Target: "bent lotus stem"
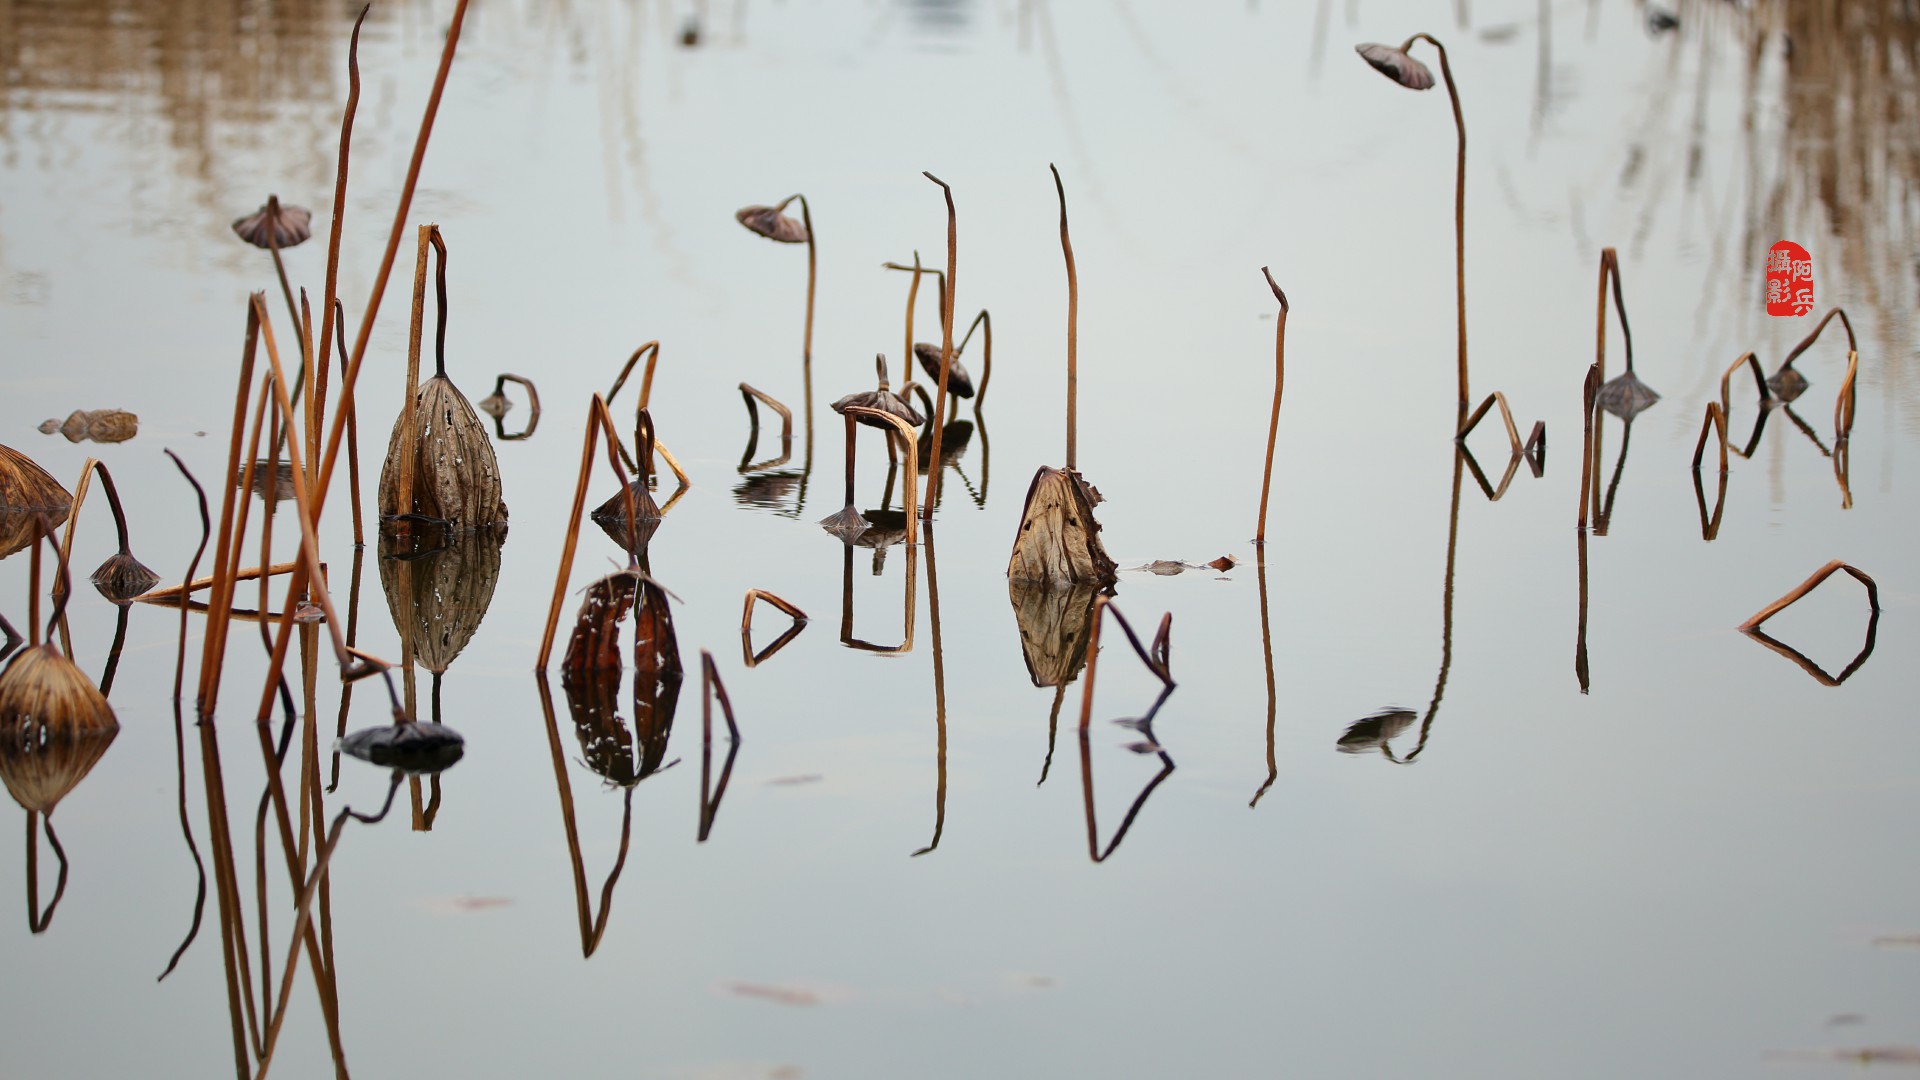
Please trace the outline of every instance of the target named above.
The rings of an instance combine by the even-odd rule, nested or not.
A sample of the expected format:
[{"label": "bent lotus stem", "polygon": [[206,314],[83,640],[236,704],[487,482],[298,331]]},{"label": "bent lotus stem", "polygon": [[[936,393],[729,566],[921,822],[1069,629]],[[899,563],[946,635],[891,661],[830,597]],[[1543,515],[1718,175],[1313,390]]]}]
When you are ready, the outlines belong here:
[{"label": "bent lotus stem", "polygon": [[1151,647],[1143,647],[1138,637],[1122,613],[1113,606],[1109,597],[1101,595],[1096,597],[1090,620],[1086,657],[1086,669],[1078,728],[1084,735],[1091,721],[1094,686],[1097,675],[1097,662],[1102,615],[1110,611],[1118,622],[1139,659],[1162,683],[1166,691],[1176,686],[1171,676],[1169,662],[1171,613],[1163,616]]},{"label": "bent lotus stem", "polygon": [[[296,337],[297,345],[304,356],[306,349],[306,338],[301,329],[301,321],[299,309],[295,302],[279,249],[277,226],[265,229],[268,246]],[[277,220],[282,212],[276,194],[269,194],[267,212],[270,219]],[[296,378],[293,394],[296,398],[300,395],[305,373],[304,364]]]},{"label": "bent lotus stem", "polygon": [[1709,402],[1706,406],[1692,461],[1692,470],[1697,474],[1700,470],[1710,430],[1716,431],[1719,451],[1719,472],[1724,476],[1728,470],[1728,439],[1725,415],[1716,402]]},{"label": "bent lotus stem", "polygon": [[973,409],[977,419],[984,403],[984,399],[991,374],[992,354],[992,331],[990,315],[987,309],[983,308],[970,325],[960,344],[955,347],[954,354],[956,359],[963,353],[975,330],[984,327],[983,342],[982,371],[980,380],[975,393]]},{"label": "bent lotus stem", "polygon": [[1286,322],[1289,311],[1289,304],[1283,291],[1274,280],[1268,267],[1262,266],[1262,272],[1280,306],[1276,329],[1276,359],[1274,391],[1270,420],[1255,543],[1264,546],[1269,494],[1284,380],[1284,343]]},{"label": "bent lotus stem", "polygon": [[1738,627],[1741,632],[1753,631],[1774,615],[1802,598],[1836,572],[1844,571],[1858,581],[1866,588],[1871,609],[1877,614],[1879,610],[1877,585],[1872,577],[1855,567],[1841,560],[1833,560],[1822,567],[1800,584],[1776,600],[1762,608]]},{"label": "bent lotus stem", "polygon": [[[801,609],[771,592],[751,587],[746,592],[740,628],[744,666],[750,669],[765,661],[800,633],[808,623],[808,617]],[[756,653],[751,648],[752,620],[757,601],[765,601],[793,619],[792,625],[764,650]]]},{"label": "bent lotus stem", "polygon": [[[942,472],[939,464],[944,425],[938,422],[945,415],[950,373],[954,352],[952,331],[955,289],[957,284],[957,219],[950,185],[928,172],[922,174],[943,190],[948,219],[947,240],[947,267],[941,295],[942,355],[935,397],[935,426],[929,460],[932,464],[927,479],[921,510],[923,516],[930,522],[937,503],[938,487]],[[910,342],[903,363],[912,364],[913,355]],[[912,448],[914,444],[910,437],[902,446]],[[909,449],[907,456],[912,459],[914,453]]]},{"label": "bent lotus stem", "polygon": [[[104,463],[90,456],[83,462],[80,479],[76,483],[60,548],[60,556],[63,562],[70,560],[73,541],[80,509],[89,490],[91,477],[98,473],[116,525],[119,554],[129,556],[129,535],[123,508],[111,475]],[[61,580],[54,585],[57,590],[64,590],[66,584]]]},{"label": "bent lotus stem", "polygon": [[1621,328],[1627,374],[1633,374],[1633,354],[1630,330],[1622,296],[1617,254],[1615,248],[1607,247],[1601,253],[1600,262],[1596,326],[1596,360],[1603,384],[1605,380],[1606,303],[1608,283],[1611,278],[1614,306]]},{"label": "bent lotus stem", "polygon": [[660,347],[659,340],[649,340],[634,350],[620,370],[605,397],[607,404],[611,405],[638,361],[643,355],[647,357],[647,364],[643,372],[640,394],[640,408],[646,408],[650,400],[650,392]]},{"label": "bent lotus stem", "polygon": [[1831,320],[1838,316],[1847,335],[1849,353],[1857,352],[1858,347],[1856,337],[1848,317],[1842,308],[1834,307],[1828,311],[1808,335],[1792,348],[1782,362],[1774,377],[1777,378],[1791,368],[1796,359],[1815,343]]},{"label": "bent lotus stem", "polygon": [[1772,394],[1755,353],[1750,351],[1741,355],[1723,372],[1720,382],[1720,405],[1723,415],[1730,415],[1730,385],[1733,374],[1743,365],[1747,366],[1752,372],[1762,405],[1772,400]]},{"label": "bent lotus stem", "polygon": [[[918,543],[916,492],[918,480],[917,454],[910,449],[900,456],[905,460],[907,478],[904,488],[904,508],[906,520],[907,542],[910,547]],[[878,409],[849,404],[845,410],[852,431],[851,422],[858,417],[870,417],[888,424],[897,432],[904,447],[913,448],[916,435],[913,427],[903,419]],[[852,464],[850,456],[848,467],[848,505],[852,506]],[[936,464],[931,470],[938,472]]]},{"label": "bent lotus stem", "polygon": [[[1857,351],[1850,349],[1848,355],[1848,368],[1836,399],[1835,412],[1836,455],[1849,439],[1854,420],[1855,402],[1855,389],[1859,362]],[[124,547],[124,526],[122,530]]]},{"label": "bent lotus stem", "polygon": [[547,667],[566,594],[566,585],[577,549],[581,521],[584,511],[594,452],[603,433],[608,443],[606,453],[609,467],[614,473],[625,499],[625,510],[629,536],[634,533],[636,512],[627,471],[615,449],[620,441],[603,397],[595,393],[590,404],[566,538],[564,542],[548,616],[536,660],[536,671],[544,671]]},{"label": "bent lotus stem", "polygon": [[1425,40],[1439,53],[1442,77],[1448,91],[1457,134],[1455,202],[1457,325],[1458,408],[1461,419],[1465,417],[1470,399],[1469,391],[1465,284],[1464,273],[1464,191],[1467,139],[1462,111],[1446,48],[1440,41],[1423,32],[1411,36],[1402,47],[1402,52],[1408,52],[1415,42]]}]

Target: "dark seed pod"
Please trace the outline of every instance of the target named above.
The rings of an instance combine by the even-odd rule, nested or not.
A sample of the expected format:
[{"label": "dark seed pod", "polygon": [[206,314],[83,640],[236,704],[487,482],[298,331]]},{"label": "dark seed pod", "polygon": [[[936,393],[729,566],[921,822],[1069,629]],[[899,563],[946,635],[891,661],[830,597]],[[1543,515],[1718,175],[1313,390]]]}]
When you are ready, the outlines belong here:
[{"label": "dark seed pod", "polygon": [[[962,365],[957,352],[949,364],[948,393],[960,398],[972,398],[976,392],[969,374]],[[932,381],[930,385],[937,386],[940,372],[942,348],[930,343],[915,344],[914,353],[922,368]]]},{"label": "dark seed pod", "polygon": [[[412,513],[445,522],[454,530],[470,530],[507,522],[497,459],[483,422],[463,394],[445,376],[435,376],[422,384],[414,405],[414,446],[403,449],[405,416],[395,422],[379,486],[380,513],[384,519]],[[400,454],[407,452],[414,454],[414,475],[411,507],[398,507],[398,479]]]},{"label": "dark seed pod", "polygon": [[1611,414],[1624,421],[1628,421],[1660,400],[1660,395],[1631,373],[1627,373],[1607,382],[1600,390],[1596,399],[1597,404]]},{"label": "dark seed pod", "polygon": [[49,642],[23,651],[0,674],[0,776],[17,802],[30,811],[47,813],[86,776],[120,729],[111,707],[91,680]]},{"label": "dark seed pod", "polygon": [[107,559],[93,574],[91,580],[102,596],[116,604],[126,604],[155,587],[161,577],[126,552],[121,552]]},{"label": "dark seed pod", "polygon": [[354,757],[405,773],[427,775],[441,772],[459,761],[464,754],[464,739],[456,730],[443,724],[423,722],[387,725],[364,729],[339,739],[338,749]]}]

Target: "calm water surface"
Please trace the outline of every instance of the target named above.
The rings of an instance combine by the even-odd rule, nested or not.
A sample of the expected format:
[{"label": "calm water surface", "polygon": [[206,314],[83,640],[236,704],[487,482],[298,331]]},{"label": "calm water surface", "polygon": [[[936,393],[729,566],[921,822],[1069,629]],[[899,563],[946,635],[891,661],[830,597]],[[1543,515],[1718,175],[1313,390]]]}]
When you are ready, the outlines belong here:
[{"label": "calm water surface", "polygon": [[[1683,4],[1666,34],[1628,3],[1054,5],[997,0],[709,5],[486,3],[471,12],[410,218],[440,223],[450,250],[449,374],[475,399],[504,371],[533,378],[546,410],[534,438],[497,444],[513,525],[481,624],[439,679],[438,714],[468,738],[467,758],[376,827],[350,826],[332,866],[331,925],[345,1066],[357,1075],[740,1077],[1163,1075],[1736,1077],[1839,1074],[1835,1051],[1920,1046],[1920,876],[1914,846],[1916,527],[1916,25],[1889,5]],[[327,226],[351,12],[343,5],[0,3],[0,437],[72,486],[89,452],[116,470],[140,559],[177,581],[199,536],[189,491],[160,451],[219,478],[249,290],[264,288],[286,335],[270,261],[227,229],[274,191]],[[55,815],[70,880],[42,933],[55,860],[38,844],[40,901],[28,901],[24,829],[0,851],[0,1072],[17,1077],[214,1076],[236,1066],[216,902],[176,972],[154,982],[191,923],[198,878],[179,825],[171,685],[177,615],[135,604],[111,692],[121,734]],[[595,770],[559,679],[532,672],[563,538],[588,399],[643,340],[663,343],[652,412],[693,482],[650,544],[690,672],[712,650],[744,736],[703,844],[698,679],[682,690],[663,770],[626,789]],[[870,386],[876,351],[900,366],[905,260],[945,263],[945,207],[923,168],[952,183],[959,216],[958,318],[991,309],[997,357],[990,398],[917,551],[845,549],[813,523],[840,507],[842,427],[824,403]],[[1158,687],[1108,625],[1089,739],[1074,734],[1083,686],[1035,686],[1004,568],[1032,470],[1063,461],[1065,294],[1049,161],[1065,176],[1080,274],[1080,467],[1104,494],[1104,539],[1121,565],[1238,556],[1234,570],[1123,574],[1114,601],[1144,633],[1170,611],[1175,689],[1152,721],[1163,754],[1130,751]],[[1829,452],[1846,347],[1831,332],[1799,362],[1814,387],[1732,465],[1716,539],[1706,542],[1688,461],[1726,365],[1751,348],[1771,370],[1814,320],[1763,314],[1763,254],[1784,237],[1814,254],[1820,310],[1843,304],[1860,338],[1859,400],[1844,493]],[[360,318],[451,8],[437,0],[378,5],[367,22],[340,295]],[[1448,42],[1470,132],[1466,204],[1473,388],[1546,425],[1551,453],[1490,503],[1509,458],[1496,422],[1454,463],[1453,134],[1442,93],[1407,94],[1366,68],[1349,47],[1426,29]],[[1665,396],[1631,428],[1604,422],[1605,534],[1588,537],[1587,692],[1578,675],[1580,385],[1591,355],[1595,266],[1617,247],[1641,377]],[[1831,558],[1878,579],[1872,654],[1836,687],[1731,628]],[[742,477],[745,380],[805,412],[799,353],[805,255],[742,231],[733,210],[805,192],[820,237],[811,475],[802,437],[778,477]],[[266,667],[252,623],[235,623],[216,727],[258,997],[255,816],[265,776],[253,715]],[[1869,630],[1860,587],[1840,576],[1767,626],[1829,676],[1852,664]],[[360,384],[366,497],[403,390],[408,258],[402,253]],[[1274,310],[1265,264],[1293,303],[1263,586],[1253,534],[1272,370]],[[327,1076],[336,1066],[304,959],[272,1075]],[[772,590],[813,617],[785,649],[749,670],[736,626],[746,589]],[[393,659],[401,646],[372,542],[359,569],[358,645]],[[101,676],[119,612],[82,583],[69,613],[76,661]],[[105,406],[141,414],[135,440],[74,446],[38,423]],[[273,825],[265,835],[273,986],[294,920]],[[343,606],[355,559],[343,490],[328,508],[321,541]],[[1383,752],[1337,752],[1350,723],[1391,707],[1417,717]],[[387,776],[348,759],[325,809],[377,807]],[[199,850],[211,861],[207,798],[189,710],[185,796]],[[115,550],[96,488],[74,547],[80,575]],[[316,716],[324,780],[341,691],[320,649]],[[589,526],[565,604],[623,555]],[[26,626],[27,557],[0,564],[0,612]],[[317,294],[326,253],[320,240],[286,252],[289,274]],[[880,507],[887,463],[863,438],[857,501]],[[1732,437],[1743,448],[1758,416],[1750,382],[1733,383]],[[382,723],[384,694],[359,683],[346,727]],[[844,588],[858,640],[913,645],[897,656],[842,645]],[[933,288],[922,289],[917,337],[938,339]],[[786,625],[763,608],[755,648]]]}]

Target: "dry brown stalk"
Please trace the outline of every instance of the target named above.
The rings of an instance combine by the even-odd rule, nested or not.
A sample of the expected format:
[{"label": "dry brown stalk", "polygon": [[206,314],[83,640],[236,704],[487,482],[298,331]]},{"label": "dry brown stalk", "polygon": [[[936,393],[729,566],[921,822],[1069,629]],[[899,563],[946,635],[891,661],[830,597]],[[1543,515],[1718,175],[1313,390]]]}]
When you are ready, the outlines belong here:
[{"label": "dry brown stalk", "polygon": [[[751,431],[748,451],[739,469],[742,474],[763,471],[783,465],[791,458],[792,416],[790,409],[770,395],[743,382],[738,385],[750,418]],[[758,403],[764,403],[781,417],[781,452],[777,457],[758,464],[749,464],[753,446],[757,444],[759,425]]]},{"label": "dry brown stalk", "polygon": [[[360,82],[357,54],[359,34],[370,7],[368,3],[356,19],[350,39],[348,58],[349,90],[342,119],[321,308],[322,312],[316,372],[325,367],[330,352],[339,349],[343,378],[347,365],[343,307],[338,298],[338,274],[346,205],[352,130],[360,94]],[[324,382],[316,374],[316,403],[308,433],[308,461],[317,467],[324,449],[320,432],[324,431],[325,401]],[[357,433],[351,433],[349,445],[353,484],[354,537],[356,546],[363,544],[357,477]],[[352,396],[348,394],[343,402],[343,408],[352,409]],[[318,475],[310,478],[310,484],[317,485]]]},{"label": "dry brown stalk", "polygon": [[1265,531],[1273,461],[1284,381],[1284,346],[1286,321],[1290,308],[1285,294],[1272,277],[1269,267],[1263,266],[1261,270],[1281,308],[1276,323],[1276,362],[1273,400],[1270,421],[1255,543],[1262,546],[1265,542]]},{"label": "dry brown stalk", "polygon": [[[795,637],[808,624],[808,616],[798,607],[770,592],[758,589],[750,589],[746,592],[740,628],[744,666],[750,669],[765,661]],[[751,648],[751,628],[756,602],[763,600],[779,609],[793,620],[792,625],[764,650],[756,653]]]},{"label": "dry brown stalk", "polygon": [[1577,527],[1584,532],[1588,524],[1589,505],[1595,484],[1594,469],[1594,432],[1598,390],[1603,380],[1602,361],[1597,360],[1588,368],[1583,387],[1583,442],[1579,507],[1577,515]]},{"label": "dry brown stalk", "polygon": [[[100,476],[116,526],[119,553],[93,575],[97,583],[103,575],[116,576],[125,575],[126,591],[137,594],[159,580],[158,576],[134,560],[129,551],[129,535],[124,511],[110,472],[100,460],[89,457],[85,460],[68,514],[65,532],[60,549],[62,562],[70,560],[77,519],[89,489],[92,476],[96,473]],[[134,595],[115,594],[114,600],[135,599]],[[56,588],[65,588],[64,581],[56,582]]]},{"label": "dry brown stalk", "polygon": [[[945,415],[949,381],[954,353],[952,334],[955,290],[957,283],[957,220],[950,186],[929,172],[922,172],[928,179],[942,188],[946,204],[948,221],[947,240],[947,266],[941,298],[942,346],[941,362],[935,398],[933,441],[929,461],[935,463],[930,469],[921,513],[930,521],[937,502],[938,486],[942,470],[938,465],[944,424],[940,422]],[[910,340],[909,350],[902,362],[910,367],[912,356]],[[902,445],[911,448],[915,444],[909,439]]]},{"label": "dry brown stalk", "polygon": [[1717,402],[1709,402],[1706,406],[1692,461],[1692,468],[1695,473],[1699,473],[1710,430],[1716,431],[1719,451],[1719,472],[1724,475],[1728,470],[1728,444],[1726,419]]},{"label": "dry brown stalk", "polygon": [[1774,615],[1802,598],[1836,572],[1844,571],[1862,584],[1866,589],[1871,610],[1877,614],[1879,610],[1877,585],[1872,577],[1855,567],[1841,560],[1833,560],[1826,564],[1797,586],[1750,617],[1737,628],[1742,631],[1753,631]]},{"label": "dry brown stalk", "polygon": [[[904,455],[907,479],[903,490],[907,528],[907,544],[911,546],[918,543],[918,532],[916,506],[916,491],[918,478],[917,455],[910,451]],[[847,416],[857,420],[864,417],[871,417],[868,423],[882,422],[891,426],[898,434],[906,447],[913,447],[916,436],[913,426],[899,417],[879,409],[849,404],[844,411]]]},{"label": "dry brown stalk", "polygon": [[650,393],[660,348],[658,340],[649,340],[635,349],[621,368],[605,397],[606,402],[610,406],[639,360],[643,355],[648,358],[643,373],[638,408],[646,408],[650,402]]},{"label": "dry brown stalk", "polygon": [[396,460],[394,450],[389,450],[389,460],[397,461],[395,514],[410,514],[415,504],[414,487],[417,454],[411,451],[418,443],[416,404],[419,400],[420,386],[419,372],[424,323],[426,286],[432,235],[435,227],[421,224],[417,229],[417,249],[408,342],[408,352],[399,430],[396,445],[401,449]]},{"label": "dry brown stalk", "polygon": [[1848,442],[1853,425],[1855,405],[1855,388],[1858,369],[1858,351],[1849,350],[1847,370],[1836,398],[1835,411],[1836,453]]},{"label": "dry brown stalk", "polygon": [[[897,646],[883,646],[853,637],[853,543],[844,543],[843,548],[842,601],[840,642],[849,647],[872,652],[898,654],[911,652],[914,642],[916,619],[918,545],[908,544],[907,551],[903,613],[903,642]],[[908,522],[914,520],[912,515],[907,515]]]},{"label": "dry brown stalk", "polygon": [[1792,368],[1796,359],[1815,343],[1831,320],[1838,315],[1847,337],[1849,354],[1857,352],[1857,341],[1849,319],[1842,308],[1834,307],[1817,323],[1810,333],[1790,350],[1775,373],[1766,381],[1776,395],[1790,402],[1804,391],[1808,384],[1805,378]]},{"label": "dry brown stalk", "polygon": [[[165,604],[169,606],[179,606],[179,598],[184,594],[195,592],[208,588],[216,579],[211,576],[202,576],[182,585],[176,585],[156,589],[138,598],[142,602]],[[296,560],[272,564],[265,570],[266,574],[276,576],[292,572],[300,565]],[[237,571],[234,581],[251,581],[261,576],[263,570],[256,566]]]},{"label": "dry brown stalk", "polygon": [[[496,384],[492,395],[478,404],[480,408],[494,416],[496,421],[495,434],[500,441],[521,441],[529,438],[534,432],[543,413],[537,389],[530,379],[511,373],[503,373],[496,376]],[[503,395],[506,382],[513,382],[523,387],[529,398],[529,414],[522,430],[511,435],[504,430],[503,416],[512,403]]]},{"label": "dry brown stalk", "polygon": [[1077,277],[1070,239],[1063,183],[1056,167],[1050,163],[1060,207],[1060,235],[1068,283],[1066,433],[1067,441],[1066,470],[1077,471],[1076,447],[1077,443]]}]

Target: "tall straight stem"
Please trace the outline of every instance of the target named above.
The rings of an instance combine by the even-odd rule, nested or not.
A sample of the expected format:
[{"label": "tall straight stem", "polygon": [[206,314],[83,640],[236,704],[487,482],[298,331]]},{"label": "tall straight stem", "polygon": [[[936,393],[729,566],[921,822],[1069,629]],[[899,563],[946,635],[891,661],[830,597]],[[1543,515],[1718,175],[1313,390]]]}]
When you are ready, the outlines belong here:
[{"label": "tall straight stem", "polygon": [[[943,189],[948,217],[947,244],[947,265],[941,298],[942,354],[933,415],[929,418],[933,425],[933,436],[929,456],[929,469],[921,513],[924,520],[931,521],[938,492],[938,484],[942,470],[940,457],[950,373],[954,351],[952,333],[955,289],[957,274],[957,220],[950,186],[926,171],[925,176]],[[906,364],[913,362],[910,352]],[[909,453],[918,452],[915,446]]]},{"label": "tall straight stem", "polygon": [[[1066,467],[1070,472],[1076,470],[1077,422],[1076,400],[1077,396],[1077,277],[1069,233],[1064,188],[1056,166],[1050,165],[1060,206],[1060,233],[1068,284],[1067,348]],[[1463,383],[1461,412],[1464,419],[1465,407],[1465,396]]]},{"label": "tall straight stem", "polygon": [[1464,276],[1464,190],[1467,142],[1462,111],[1446,48],[1441,42],[1425,33],[1417,33],[1402,46],[1403,53],[1410,50],[1414,42],[1424,40],[1433,46],[1439,54],[1443,80],[1447,88],[1457,132],[1455,204],[1456,249],[1458,413],[1456,432],[1464,425],[1469,407],[1469,395],[1465,283]]}]

